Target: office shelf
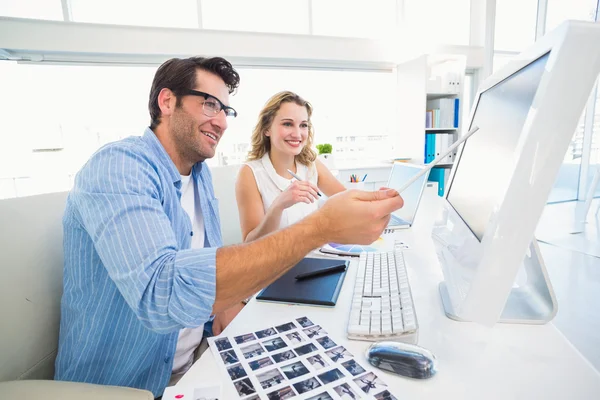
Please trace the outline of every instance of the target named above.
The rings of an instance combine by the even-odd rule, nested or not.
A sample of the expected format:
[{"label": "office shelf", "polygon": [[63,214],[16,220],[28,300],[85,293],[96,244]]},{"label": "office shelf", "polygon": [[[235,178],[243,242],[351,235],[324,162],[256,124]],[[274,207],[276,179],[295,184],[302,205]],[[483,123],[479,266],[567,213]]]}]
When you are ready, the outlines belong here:
[{"label": "office shelf", "polygon": [[[402,150],[402,154],[414,160],[422,160],[427,163],[439,156],[460,137],[460,113],[462,90],[466,65],[466,57],[462,55],[440,55],[426,54],[397,65],[397,106],[397,124],[401,127],[401,135],[398,135],[398,148]],[[438,195],[443,196],[456,151],[442,160],[442,164],[430,171],[429,180],[438,182]]]}]

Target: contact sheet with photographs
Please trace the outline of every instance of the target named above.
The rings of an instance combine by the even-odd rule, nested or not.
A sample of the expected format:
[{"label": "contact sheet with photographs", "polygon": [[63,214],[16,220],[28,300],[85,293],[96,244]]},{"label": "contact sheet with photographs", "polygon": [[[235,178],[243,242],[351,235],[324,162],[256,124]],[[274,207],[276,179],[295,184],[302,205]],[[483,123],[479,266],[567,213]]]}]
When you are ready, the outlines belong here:
[{"label": "contact sheet with photographs", "polygon": [[394,400],[398,399],[387,390],[387,386],[366,363],[360,364],[348,350],[339,344],[320,325],[313,323],[308,317],[300,317],[291,321],[257,331],[235,336],[209,338],[209,345],[233,386],[241,399],[246,400],[260,399],[275,400],[291,398],[313,400],[358,399]]}]

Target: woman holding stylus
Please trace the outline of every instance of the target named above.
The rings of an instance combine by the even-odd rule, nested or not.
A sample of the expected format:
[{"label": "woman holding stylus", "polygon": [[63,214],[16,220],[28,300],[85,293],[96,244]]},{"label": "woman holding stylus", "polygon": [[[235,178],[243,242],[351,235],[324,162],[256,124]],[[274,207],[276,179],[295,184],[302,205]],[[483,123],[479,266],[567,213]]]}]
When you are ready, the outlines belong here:
[{"label": "woman holding stylus", "polygon": [[248,162],[241,167],[236,184],[236,197],[238,205],[243,241],[252,241],[267,234],[295,223],[317,209],[321,192],[327,196],[331,196],[346,189],[343,185],[336,179],[323,163],[318,160],[312,147],[314,134],[311,122],[312,105],[294,92],[283,91],[270,98],[261,111],[252,135]]}]

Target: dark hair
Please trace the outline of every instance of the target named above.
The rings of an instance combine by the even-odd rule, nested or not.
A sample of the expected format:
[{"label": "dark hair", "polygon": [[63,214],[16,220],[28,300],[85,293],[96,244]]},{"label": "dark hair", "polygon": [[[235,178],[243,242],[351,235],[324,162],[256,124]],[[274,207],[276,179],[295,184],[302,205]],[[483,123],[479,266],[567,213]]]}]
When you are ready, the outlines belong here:
[{"label": "dark hair", "polygon": [[[220,77],[225,83],[229,90],[229,93],[233,93],[238,86],[240,79],[239,75],[228,61],[220,57],[204,58],[206,57],[192,57],[184,59],[174,58],[163,63],[158,69],[155,74],[150,92],[149,101],[148,105],[151,119],[150,129],[154,129],[160,122],[160,118],[161,112],[158,103],[158,98],[160,91],[164,88],[170,89],[175,95],[180,96],[183,91],[187,89],[193,89],[196,83],[196,70],[199,69],[210,72]],[[181,104],[178,97],[177,101],[177,105]]]}]

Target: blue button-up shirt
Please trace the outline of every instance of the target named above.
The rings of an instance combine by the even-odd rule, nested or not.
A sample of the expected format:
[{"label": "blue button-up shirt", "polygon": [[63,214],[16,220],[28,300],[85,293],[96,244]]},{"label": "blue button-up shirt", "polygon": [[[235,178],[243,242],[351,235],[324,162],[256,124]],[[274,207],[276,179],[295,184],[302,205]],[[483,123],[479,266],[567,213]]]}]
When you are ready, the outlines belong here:
[{"label": "blue button-up shirt", "polygon": [[199,189],[200,201],[205,227],[205,249],[191,249],[192,224],[181,204],[181,175],[153,132],[148,128],[142,137],[131,137],[107,145],[94,154],[77,175],[74,186],[68,197],[64,219],[64,291],[62,299],[59,346],[55,379],[132,387],[150,390],[156,397],[161,395],[170,378],[179,330],[185,327],[198,327],[209,320],[216,293],[216,248],[222,245],[217,199],[214,195],[210,170],[201,162],[192,168],[192,175]]}]

